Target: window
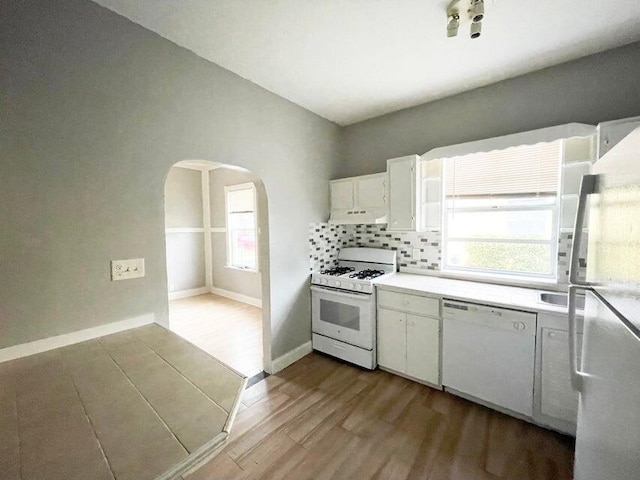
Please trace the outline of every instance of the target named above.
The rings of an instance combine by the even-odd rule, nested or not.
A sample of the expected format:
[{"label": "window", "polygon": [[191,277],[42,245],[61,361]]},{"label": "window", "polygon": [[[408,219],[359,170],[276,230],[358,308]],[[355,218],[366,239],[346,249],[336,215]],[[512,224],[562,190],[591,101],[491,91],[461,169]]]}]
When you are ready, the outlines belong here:
[{"label": "window", "polygon": [[557,275],[557,243],[558,229],[559,179],[562,150],[562,140],[555,142],[521,146],[491,152],[472,154],[444,159],[444,246],[443,269],[447,271],[555,279]]},{"label": "window", "polygon": [[249,183],[225,187],[225,197],[227,228],[227,266],[240,269],[257,270],[258,266],[257,259],[257,230],[255,192],[254,184]]}]

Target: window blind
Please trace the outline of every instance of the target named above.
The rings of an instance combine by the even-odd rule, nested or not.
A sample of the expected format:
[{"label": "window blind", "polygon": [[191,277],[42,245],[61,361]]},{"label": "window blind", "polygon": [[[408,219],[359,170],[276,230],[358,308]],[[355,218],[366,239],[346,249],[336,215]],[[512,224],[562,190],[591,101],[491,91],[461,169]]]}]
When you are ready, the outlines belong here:
[{"label": "window blind", "polygon": [[246,189],[231,190],[227,192],[227,208],[229,213],[235,213],[254,212],[254,197],[252,188],[244,188]]},{"label": "window blind", "polygon": [[559,167],[562,151],[562,140],[552,142],[519,146],[501,150],[464,155],[445,159],[445,196],[452,197],[536,194],[557,193],[559,179]]}]

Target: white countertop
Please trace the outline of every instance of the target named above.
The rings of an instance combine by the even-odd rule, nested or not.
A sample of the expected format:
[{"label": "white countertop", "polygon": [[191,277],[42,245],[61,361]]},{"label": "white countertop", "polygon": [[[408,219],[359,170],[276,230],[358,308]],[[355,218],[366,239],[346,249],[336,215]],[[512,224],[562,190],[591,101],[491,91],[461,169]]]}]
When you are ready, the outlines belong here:
[{"label": "white countertop", "polygon": [[477,303],[537,312],[568,313],[566,308],[546,304],[538,301],[538,294],[541,290],[468,281],[415,274],[403,273],[397,273],[374,282],[377,286],[386,290],[408,291],[415,294],[428,294]]}]

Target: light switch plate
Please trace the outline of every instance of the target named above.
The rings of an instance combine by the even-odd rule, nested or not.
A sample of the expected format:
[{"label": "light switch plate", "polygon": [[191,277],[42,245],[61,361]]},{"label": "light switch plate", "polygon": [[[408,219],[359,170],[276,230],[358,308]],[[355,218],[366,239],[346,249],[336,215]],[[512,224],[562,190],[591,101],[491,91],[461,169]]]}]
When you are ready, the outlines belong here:
[{"label": "light switch plate", "polygon": [[413,248],[412,251],[412,259],[415,260],[420,260],[420,254],[421,252],[419,248]]},{"label": "light switch plate", "polygon": [[144,258],[140,258],[138,259],[112,260],[111,263],[111,280],[113,281],[130,279],[144,277],[145,273]]}]

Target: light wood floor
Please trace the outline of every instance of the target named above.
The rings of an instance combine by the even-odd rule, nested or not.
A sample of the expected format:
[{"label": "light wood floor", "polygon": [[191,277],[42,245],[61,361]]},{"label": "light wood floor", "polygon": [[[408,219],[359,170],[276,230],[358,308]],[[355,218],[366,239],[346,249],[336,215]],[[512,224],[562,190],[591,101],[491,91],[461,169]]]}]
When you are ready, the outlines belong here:
[{"label": "light wood floor", "polygon": [[262,325],[262,309],[213,294],[206,294],[171,301],[169,305],[170,328],[174,332],[198,346],[221,361],[250,378],[263,370]]},{"label": "light wood floor", "polygon": [[381,371],[368,372],[313,353],[278,374],[271,376],[245,391],[241,408],[231,432],[230,440],[220,454],[199,470],[184,478],[188,480],[223,479],[348,479],[499,480],[569,480],[572,476],[573,440],[453,396]]},{"label": "light wood floor", "polygon": [[178,336],[156,324],[138,328],[1,364],[0,369],[0,477],[4,480],[137,480],[152,479],[193,458],[191,454],[218,444],[225,439],[229,419],[245,384],[245,379]]}]

